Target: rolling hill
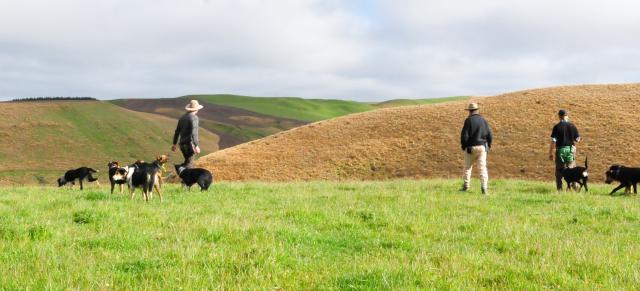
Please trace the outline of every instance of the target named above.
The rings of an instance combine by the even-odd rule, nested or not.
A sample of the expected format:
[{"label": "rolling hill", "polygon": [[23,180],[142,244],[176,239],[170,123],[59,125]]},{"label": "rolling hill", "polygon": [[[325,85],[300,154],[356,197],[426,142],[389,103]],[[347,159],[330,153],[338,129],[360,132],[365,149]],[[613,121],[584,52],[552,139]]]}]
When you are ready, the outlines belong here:
[{"label": "rolling hill", "polygon": [[[466,114],[464,110],[467,100],[449,103],[381,109],[314,123],[211,154],[199,160],[198,164],[214,171],[224,180],[253,180],[276,181],[303,180],[347,180],[438,177],[457,178],[461,174],[462,155],[459,145],[459,132]],[[619,163],[631,166],[640,166],[640,148],[634,147],[640,128],[636,111],[640,97],[640,84],[592,85],[557,87],[522,91],[491,97],[475,97],[471,100],[481,103],[481,111],[493,128],[496,140],[489,157],[489,169],[491,177],[549,180],[553,177],[553,163],[547,160],[550,130],[557,121],[556,113],[559,108],[569,109],[572,119],[580,129],[583,139],[578,151],[578,164],[582,164],[588,154],[592,181],[602,181],[606,170],[611,163]]]},{"label": "rolling hill", "polygon": [[[199,100],[205,107],[199,112],[200,126],[214,133],[220,137],[219,148],[226,148],[252,140],[264,137],[278,132],[296,127],[308,123],[302,121],[270,116],[240,108],[223,105],[211,104],[203,100]],[[131,110],[156,114],[174,119],[178,118],[184,114],[183,108],[191,98],[187,97],[180,98],[144,99],[132,99],[114,100],[113,103],[124,108]]]},{"label": "rolling hill", "polygon": [[[56,178],[69,169],[88,165],[104,172],[109,161],[118,160],[127,163],[140,159],[151,160],[156,154],[169,152],[176,121],[166,117],[127,110],[107,102],[93,101],[52,101],[48,102],[18,102],[0,103],[0,115],[2,119],[0,126],[0,136],[5,145],[0,150],[0,184],[54,184]],[[218,149],[218,136],[203,130],[201,134],[203,152],[210,153]],[[179,161],[181,157],[180,153],[173,153],[171,157]],[[101,181],[108,181],[103,173]]]},{"label": "rolling hill", "polygon": [[375,109],[375,105],[353,101],[320,99],[306,99],[294,97],[256,97],[233,95],[191,95],[183,98],[187,99],[196,99],[204,101],[208,103],[239,108],[271,116],[309,122],[329,119],[353,113],[368,111]]},{"label": "rolling hill", "polygon": [[316,121],[329,119],[349,114],[374,110],[381,107],[393,107],[410,105],[439,103],[464,99],[469,97],[457,97],[409,100],[408,99],[394,100],[378,103],[368,103],[340,100],[306,99],[294,97],[257,97],[223,94],[216,95],[189,95],[176,98],[148,99],[123,99],[110,101],[118,106],[137,111],[157,114],[172,118],[177,118],[183,114],[182,109],[189,99],[198,99],[205,107],[199,114],[201,126],[220,136],[220,141],[219,145],[221,149],[227,148]]}]

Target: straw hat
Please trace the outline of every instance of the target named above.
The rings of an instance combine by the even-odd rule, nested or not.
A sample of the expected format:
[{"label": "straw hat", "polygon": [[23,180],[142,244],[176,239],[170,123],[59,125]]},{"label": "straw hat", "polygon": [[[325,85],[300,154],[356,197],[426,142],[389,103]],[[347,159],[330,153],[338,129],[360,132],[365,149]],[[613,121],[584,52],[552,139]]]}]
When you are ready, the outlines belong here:
[{"label": "straw hat", "polygon": [[205,106],[200,105],[198,101],[196,100],[191,100],[189,104],[185,107],[185,110],[190,112],[195,111],[197,111],[203,108]]},{"label": "straw hat", "polygon": [[476,103],[470,103],[466,109],[464,110],[470,111],[474,110],[478,110],[479,108],[478,104]]}]

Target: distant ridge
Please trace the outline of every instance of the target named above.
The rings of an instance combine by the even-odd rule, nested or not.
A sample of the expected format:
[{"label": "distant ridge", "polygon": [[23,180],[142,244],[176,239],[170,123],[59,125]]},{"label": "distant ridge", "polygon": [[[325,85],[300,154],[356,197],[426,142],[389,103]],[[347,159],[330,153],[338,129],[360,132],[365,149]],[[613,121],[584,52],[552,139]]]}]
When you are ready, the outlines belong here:
[{"label": "distant ridge", "polygon": [[10,102],[31,102],[52,101],[97,101],[97,99],[92,97],[26,97],[24,98],[15,98],[9,101]]}]

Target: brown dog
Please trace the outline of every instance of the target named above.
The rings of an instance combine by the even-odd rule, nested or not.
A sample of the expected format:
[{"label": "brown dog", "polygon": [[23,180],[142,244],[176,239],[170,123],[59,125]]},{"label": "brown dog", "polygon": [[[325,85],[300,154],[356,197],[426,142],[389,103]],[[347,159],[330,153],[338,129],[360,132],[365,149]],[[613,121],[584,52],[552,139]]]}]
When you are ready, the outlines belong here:
[{"label": "brown dog", "polygon": [[155,181],[154,188],[160,197],[161,202],[162,200],[162,195],[160,190],[163,182],[162,178],[162,174],[167,171],[166,170],[164,165],[169,161],[169,160],[168,156],[163,154],[164,155],[160,155],[156,156],[156,160],[161,167],[161,171],[158,172],[156,176],[157,177]]}]

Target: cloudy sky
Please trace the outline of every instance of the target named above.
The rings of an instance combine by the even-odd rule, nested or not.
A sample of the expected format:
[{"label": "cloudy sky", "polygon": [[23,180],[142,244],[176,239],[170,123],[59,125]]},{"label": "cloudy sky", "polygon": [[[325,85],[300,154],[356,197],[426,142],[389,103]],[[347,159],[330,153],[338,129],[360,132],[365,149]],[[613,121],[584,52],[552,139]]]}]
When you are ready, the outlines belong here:
[{"label": "cloudy sky", "polygon": [[92,96],[104,99],[154,97],[168,97],[201,93],[230,93],[263,96],[300,96],[310,98],[333,98],[372,101],[396,98],[421,98],[460,95],[487,95],[528,88],[570,84],[639,82],[640,71],[640,2],[628,0],[543,0],[531,1],[509,0],[482,1],[464,0],[172,0],[0,0],[0,98],[40,96]]}]

